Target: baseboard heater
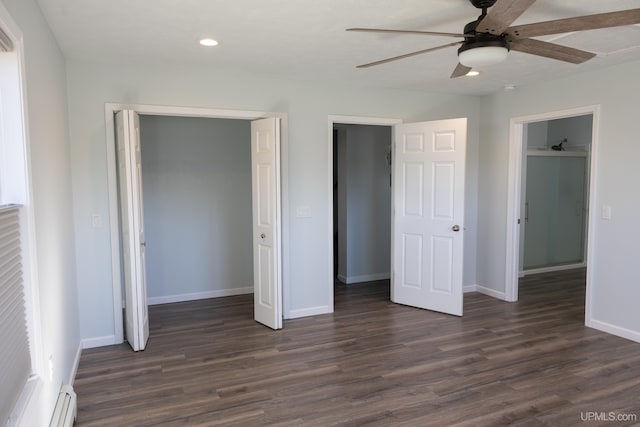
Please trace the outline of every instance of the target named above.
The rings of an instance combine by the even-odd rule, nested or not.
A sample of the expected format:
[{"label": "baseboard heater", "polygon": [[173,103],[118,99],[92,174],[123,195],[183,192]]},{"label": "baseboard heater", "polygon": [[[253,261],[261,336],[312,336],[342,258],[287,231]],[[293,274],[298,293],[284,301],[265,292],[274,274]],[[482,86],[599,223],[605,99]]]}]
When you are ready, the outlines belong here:
[{"label": "baseboard heater", "polygon": [[51,420],[50,427],[72,427],[75,421],[77,414],[77,399],[76,394],[73,390],[72,386],[68,385],[62,385],[56,404],[53,415]]}]

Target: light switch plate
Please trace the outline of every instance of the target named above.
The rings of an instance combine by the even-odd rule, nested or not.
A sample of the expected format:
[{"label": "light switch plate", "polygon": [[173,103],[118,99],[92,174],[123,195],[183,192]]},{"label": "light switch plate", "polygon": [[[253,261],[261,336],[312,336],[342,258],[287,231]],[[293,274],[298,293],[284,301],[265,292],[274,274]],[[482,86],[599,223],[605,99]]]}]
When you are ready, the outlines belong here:
[{"label": "light switch plate", "polygon": [[601,215],[602,219],[606,220],[610,220],[611,218],[612,213],[611,212],[611,206],[605,205],[603,205]]},{"label": "light switch plate", "polygon": [[97,214],[92,214],[91,221],[92,227],[95,228],[101,228],[102,226],[102,220],[101,215]]},{"label": "light switch plate", "polygon": [[296,217],[301,218],[307,218],[311,217],[311,208],[308,206],[298,206],[296,210]]}]

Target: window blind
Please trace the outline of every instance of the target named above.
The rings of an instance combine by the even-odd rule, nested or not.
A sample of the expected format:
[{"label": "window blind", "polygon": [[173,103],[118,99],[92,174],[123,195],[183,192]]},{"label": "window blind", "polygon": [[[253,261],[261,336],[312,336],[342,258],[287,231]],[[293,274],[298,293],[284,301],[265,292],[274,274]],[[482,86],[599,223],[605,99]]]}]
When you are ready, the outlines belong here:
[{"label": "window blind", "polygon": [[13,51],[13,44],[9,36],[1,29],[0,30],[0,52],[9,52]]},{"label": "window blind", "polygon": [[10,414],[31,373],[31,361],[26,323],[23,284],[20,226],[20,207],[16,206],[0,207],[0,422],[3,426]]}]

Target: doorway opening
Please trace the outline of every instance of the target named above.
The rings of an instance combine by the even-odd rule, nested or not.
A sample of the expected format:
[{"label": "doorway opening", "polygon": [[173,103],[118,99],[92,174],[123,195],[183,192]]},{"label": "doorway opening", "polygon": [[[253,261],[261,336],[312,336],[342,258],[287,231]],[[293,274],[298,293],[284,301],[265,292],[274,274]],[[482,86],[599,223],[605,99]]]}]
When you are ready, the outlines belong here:
[{"label": "doorway opening", "polygon": [[146,259],[148,304],[152,305],[251,293],[253,289],[252,245],[250,120],[140,115],[143,207],[146,242]]},{"label": "doorway opening", "polygon": [[336,287],[345,290],[345,286],[356,284],[371,285],[374,281],[389,296],[391,261],[391,155],[392,131],[391,126],[335,123],[333,127],[333,196],[334,262],[333,271]]},{"label": "doorway opening", "polygon": [[[257,295],[263,295],[263,291],[269,291],[271,307],[274,314],[273,322],[276,328],[282,327],[283,305],[287,304],[288,275],[287,270],[288,260],[285,235],[288,229],[287,215],[279,207],[286,202],[287,184],[286,162],[287,148],[286,142],[287,128],[286,114],[262,112],[135,105],[107,104],[105,110],[107,130],[108,164],[110,200],[110,222],[112,249],[112,268],[113,274],[115,342],[120,343],[124,341],[123,320],[123,290],[121,285],[124,272],[121,267],[122,249],[119,244],[120,240],[118,179],[116,172],[117,163],[115,150],[114,113],[123,110],[134,112],[143,117],[143,121],[156,121],[156,138],[159,134],[157,124],[163,120],[190,121],[204,118],[221,120],[240,127],[251,122],[251,129],[247,135],[249,139],[256,138],[257,144],[250,144],[260,152],[259,156],[249,155],[259,163],[248,168],[250,177],[253,169],[260,169],[261,174],[256,181],[249,184],[250,188],[265,188],[273,190],[274,201],[267,206],[278,211],[267,215],[259,209],[256,216],[255,205],[252,215],[251,206],[251,191],[249,195],[249,217],[270,219],[260,222],[258,226],[269,226],[273,232],[262,229],[262,238],[253,236],[254,248],[258,245],[261,253],[269,254],[267,246],[272,245],[277,253],[271,253],[268,258],[278,264],[265,269],[275,276],[274,280],[261,281]],[[149,179],[153,195],[153,211],[170,211],[181,216],[180,223],[191,231],[182,234],[197,235],[195,228],[200,233],[209,231],[219,237],[224,235],[229,239],[243,240],[238,236],[228,236],[229,228],[221,226],[213,230],[211,224],[199,226],[192,222],[194,216],[213,215],[211,204],[206,203],[208,195],[204,193],[201,180],[193,175],[195,164],[209,158],[196,148],[196,155],[180,166],[174,175],[183,175],[176,181],[174,176],[156,176]],[[250,283],[228,289],[199,290],[176,294],[172,290],[161,289],[166,295],[151,296],[150,303],[160,303],[237,294],[255,290],[255,281],[252,277]],[[171,137],[164,129],[162,137],[165,150],[155,152],[156,159],[145,159],[160,164],[170,162],[180,148],[171,145]],[[182,246],[182,260],[186,266],[193,266],[197,257],[191,257],[186,254],[184,245],[180,245],[178,240],[184,236],[175,236],[167,241],[157,241],[160,251],[173,250],[171,246]],[[243,167],[237,170],[227,171],[224,177],[215,177],[215,179],[233,182],[236,178],[246,180],[247,176],[240,177]],[[183,204],[179,199],[184,192],[192,192],[197,186],[202,196]],[[235,262],[234,254],[243,252],[241,248],[236,248],[223,263],[232,270]],[[267,122],[272,129],[275,124],[280,123],[272,138],[266,141],[262,140],[263,136],[269,134],[263,125]],[[273,174],[270,170],[280,170],[280,174],[275,174],[279,183],[266,185],[262,180],[267,179]],[[268,150],[271,154],[266,157],[276,156],[278,165],[273,168],[264,157]],[[171,219],[162,218],[156,225],[161,229],[171,226]],[[159,277],[164,274],[162,270],[172,266],[158,261]],[[229,197],[237,197],[240,203],[246,203],[246,194],[238,194]],[[225,150],[200,147],[201,150],[214,152],[219,155]],[[201,174],[207,174],[204,170],[208,165],[203,163],[197,167]],[[231,216],[227,211],[214,213],[227,219]],[[256,305],[262,310],[265,300],[261,299]],[[238,263],[244,265],[246,270],[246,259]],[[256,120],[270,116],[271,120]],[[172,193],[170,200],[166,199],[167,193]],[[159,140],[152,137],[151,145]],[[210,267],[214,264],[213,260],[206,265]],[[203,277],[197,277],[198,281],[202,282]],[[251,222],[248,227],[251,236]],[[209,248],[203,248],[211,255]],[[212,228],[207,231],[201,227]],[[184,131],[184,123],[180,128]],[[163,280],[161,288],[166,284]],[[222,133],[228,133],[226,128]],[[146,240],[143,245],[146,249]]]},{"label": "doorway opening", "polygon": [[[389,280],[391,265],[390,248],[391,244],[390,235],[391,229],[390,166],[387,167],[387,151],[391,144],[392,125],[401,123],[402,120],[352,116],[330,116],[328,125],[330,138],[328,146],[329,150],[329,204],[332,214],[331,226],[329,231],[330,251],[330,260],[328,285],[330,306],[329,311],[333,313],[336,287],[376,280]],[[384,187],[389,189],[388,202],[384,194],[380,197],[374,193],[384,178]],[[367,247],[364,255],[356,250],[361,247]],[[382,166],[382,170],[373,170],[376,166]],[[377,212],[371,212],[372,205],[376,207]],[[373,242],[383,247],[371,247]]]},{"label": "doorway opening", "polygon": [[[389,268],[390,276],[390,299],[394,303],[461,316],[463,309],[463,273],[462,255],[464,246],[464,184],[467,119],[461,118],[412,123],[402,123],[396,120],[370,119],[355,117],[330,116],[328,134],[329,166],[328,170],[329,186],[328,200],[329,212],[334,213],[334,150],[333,136],[335,124],[393,126],[391,157],[391,220]],[[335,260],[333,254],[335,238],[333,215],[330,215],[328,234],[329,251],[328,280],[330,311],[334,310]],[[337,275],[341,273],[339,258]],[[348,269],[347,274],[342,276],[348,281]],[[388,178],[384,176],[385,187]]]},{"label": "doorway opening", "polygon": [[506,300],[518,301],[519,279],[528,275],[574,270],[579,271],[586,269],[586,294],[585,315],[588,319],[589,306],[590,258],[589,244],[593,231],[593,198],[595,157],[597,153],[597,139],[598,107],[595,106],[513,119],[511,123],[511,135],[509,169],[508,223],[506,261]]},{"label": "doorway opening", "polygon": [[589,183],[589,169],[593,122],[593,115],[585,115],[527,123],[524,127],[522,188],[521,209],[524,213],[524,223],[521,229],[520,252],[520,276],[586,267],[586,248]]}]

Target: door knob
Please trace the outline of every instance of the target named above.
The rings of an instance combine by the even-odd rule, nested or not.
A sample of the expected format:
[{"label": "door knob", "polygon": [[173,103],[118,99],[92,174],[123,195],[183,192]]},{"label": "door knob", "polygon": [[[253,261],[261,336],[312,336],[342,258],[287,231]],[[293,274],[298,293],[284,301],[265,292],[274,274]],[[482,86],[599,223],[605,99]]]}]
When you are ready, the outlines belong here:
[{"label": "door knob", "polygon": [[452,227],[452,231],[457,232],[460,230],[460,226],[459,225],[455,225],[453,226]]},{"label": "door knob", "polygon": [[263,239],[266,237],[266,234],[263,233],[259,236]]}]

